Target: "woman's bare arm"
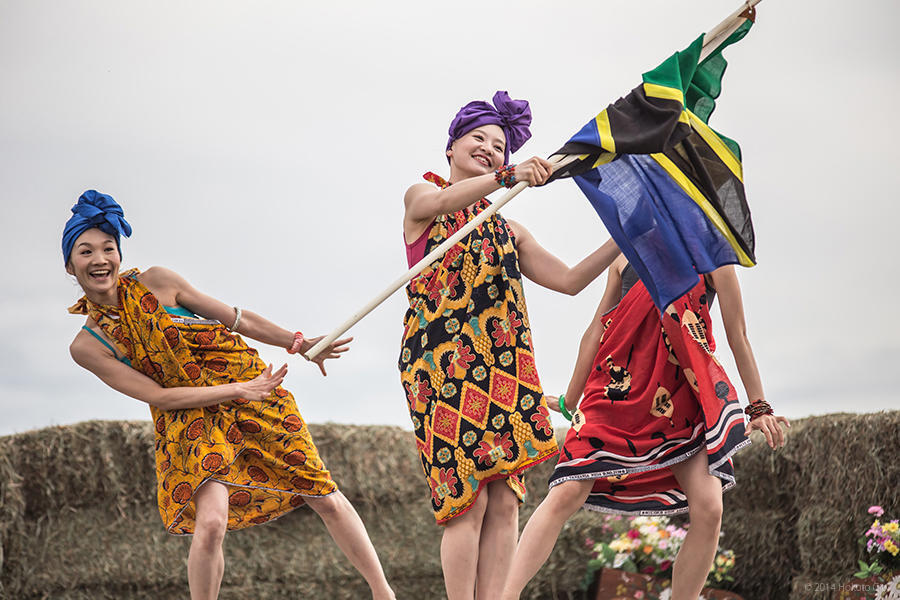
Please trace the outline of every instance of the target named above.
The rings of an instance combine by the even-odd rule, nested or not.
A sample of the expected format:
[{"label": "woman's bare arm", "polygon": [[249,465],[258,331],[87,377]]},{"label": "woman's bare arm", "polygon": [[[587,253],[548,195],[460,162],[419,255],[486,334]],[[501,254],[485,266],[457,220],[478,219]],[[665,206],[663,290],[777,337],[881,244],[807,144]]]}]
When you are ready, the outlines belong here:
[{"label": "woman's bare arm", "polygon": [[[572,412],[577,406],[581,398],[602,338],[605,328],[602,317],[618,303],[621,290],[621,270],[625,263],[624,258],[619,258],[609,269],[605,292],[590,324],[582,337],[574,369],[565,393],[565,407]],[[547,403],[551,408],[558,409],[558,401]]]},{"label": "woman's bare arm", "polygon": [[[492,172],[459,181],[444,189],[437,189],[431,184],[423,183],[415,184],[408,189],[404,198],[405,209],[404,222],[404,232],[409,243],[419,237],[437,216],[456,212],[469,206],[500,188]],[[520,182],[524,181],[531,185],[539,185],[545,182],[552,172],[552,167],[547,160],[537,157],[532,157],[516,166],[516,179]]]},{"label": "woman's bare arm", "polygon": [[[737,275],[733,265],[719,267],[709,275],[718,297],[727,340],[733,356],[749,402],[765,399],[759,370],[748,337],[743,302]],[[790,426],[786,418],[772,415],[761,415],[751,420],[747,430],[748,435],[754,428],[762,431],[769,445],[773,448],[784,445],[784,438],[780,423]]]},{"label": "woman's bare arm", "polygon": [[518,222],[509,221],[516,238],[515,242],[519,258],[520,267],[523,275],[538,284],[549,289],[570,295],[575,295],[581,291],[612,264],[621,253],[615,242],[611,239],[574,266],[570,267],[561,260],[541,246],[527,229]]},{"label": "woman's bare arm", "polygon": [[[229,328],[234,324],[236,317],[236,308],[199,291],[182,277],[173,271],[162,267],[152,267],[141,275],[141,281],[161,300],[166,298],[198,315],[219,321]],[[294,339],[294,332],[285,329],[249,310],[242,309],[240,323],[234,331],[252,339],[271,345],[288,349],[292,347]],[[337,340],[317,355],[313,361],[317,364],[321,372],[325,375],[324,360],[337,358],[349,349],[347,345],[352,341],[351,337]],[[299,351],[305,352],[324,336],[305,339]]]},{"label": "woman's bare arm", "polygon": [[286,364],[274,372],[269,366],[255,379],[245,382],[199,387],[179,387],[165,388],[147,376],[117,360],[110,351],[98,341],[85,332],[81,331],[70,346],[70,354],[77,364],[93,373],[110,387],[128,396],[140,400],[163,410],[194,408],[213,405],[241,398],[249,400],[262,400],[276,387],[282,382],[287,370]]}]

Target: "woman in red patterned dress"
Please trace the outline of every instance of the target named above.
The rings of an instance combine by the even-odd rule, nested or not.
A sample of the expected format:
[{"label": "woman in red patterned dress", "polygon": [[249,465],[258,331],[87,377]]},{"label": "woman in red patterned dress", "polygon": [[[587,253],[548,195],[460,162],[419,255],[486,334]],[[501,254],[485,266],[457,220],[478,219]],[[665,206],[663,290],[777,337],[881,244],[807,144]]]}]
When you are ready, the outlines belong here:
[{"label": "woman in red patterned dress", "polygon": [[[571,269],[541,246],[524,227],[495,214],[412,281],[407,288],[409,302],[399,366],[435,518],[444,528],[440,552],[448,600],[493,599],[500,594],[516,543],[518,504],[525,492],[520,473],[557,453],[557,446],[535,366],[521,275],[549,289],[573,295],[579,292],[609,266],[619,251],[611,240]],[[528,139],[531,117],[527,102],[510,99],[506,92],[498,92],[491,103],[475,101],[462,108],[451,123],[446,153],[451,171],[448,182],[431,173],[406,191],[404,225],[408,259],[411,266],[490,205],[485,196],[517,181],[542,185],[553,171],[548,161],[535,157],[511,166],[507,158]]]},{"label": "woman in red patterned dress", "polygon": [[[192,600],[217,598],[224,570],[223,540],[226,531],[265,523],[306,503],[319,514],[337,544],[368,582],[374,598],[388,600],[394,597],[364,526],[351,504],[338,490],[318,453],[290,392],[280,387],[288,367],[272,371],[237,333],[296,353],[304,351],[317,341],[282,328],[256,314],[234,308],[200,292],[173,271],[154,266],[141,273],[134,269],[120,274],[120,236],[132,233],[120,206],[109,196],[90,189],[80,197],[65,228],[62,247],[67,272],[75,276],[86,294],[69,312],[87,315],[86,323],[69,348],[73,359],[118,392],[148,403],[155,423],[158,506],[168,532],[193,536],[188,559],[188,580]],[[314,359],[324,376],[324,360],[341,357],[350,338],[336,341]]]},{"label": "woman in red patterned dress", "polygon": [[[731,455],[749,443],[745,436],[759,429],[774,450],[785,442],[780,424],[790,426],[785,417],[775,417],[764,398],[761,380],[747,335],[741,293],[733,265],[721,267],[701,277],[694,288],[660,312],[624,256],[610,267],[606,290],[592,322],[583,336],[573,374],[565,394],[556,400],[560,409],[575,411],[558,464],[550,480],[551,489],[523,531],[502,599],[515,600],[551,553],[564,522],[580,508],[635,516],[689,513],[691,526],[673,567],[672,600],[696,600],[709,573],[717,546],[722,513],[722,492],[735,484]],[[715,348],[708,308],[718,296],[726,335],[748,398],[752,400],[746,412],[752,417],[747,427],[734,389],[714,355]]]}]

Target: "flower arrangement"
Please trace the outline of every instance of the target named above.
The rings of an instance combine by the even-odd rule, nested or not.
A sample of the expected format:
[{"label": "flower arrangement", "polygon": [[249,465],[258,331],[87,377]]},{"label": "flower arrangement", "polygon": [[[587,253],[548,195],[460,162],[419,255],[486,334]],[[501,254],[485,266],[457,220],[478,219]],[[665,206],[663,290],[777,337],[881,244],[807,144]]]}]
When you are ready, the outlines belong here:
[{"label": "flower arrangement", "polygon": [[[671,579],[673,563],[687,533],[687,529],[671,524],[667,517],[636,517],[628,519],[614,516],[606,519],[600,533],[612,535],[613,539],[607,542],[586,541],[593,549],[592,559],[588,562],[588,571],[585,581],[588,585],[600,568],[612,568],[664,578]],[[707,587],[726,588],[735,579],[729,574],[735,563],[735,552],[719,547],[706,583]]]},{"label": "flower arrangement", "polygon": [[862,579],[879,574],[887,567],[895,567],[900,566],[900,526],[897,519],[881,521],[885,510],[880,506],[875,505],[870,507],[867,512],[876,518],[870,527],[859,541],[861,545],[865,545],[868,552],[875,555],[870,564],[860,560],[859,562],[860,570],[854,575]]}]

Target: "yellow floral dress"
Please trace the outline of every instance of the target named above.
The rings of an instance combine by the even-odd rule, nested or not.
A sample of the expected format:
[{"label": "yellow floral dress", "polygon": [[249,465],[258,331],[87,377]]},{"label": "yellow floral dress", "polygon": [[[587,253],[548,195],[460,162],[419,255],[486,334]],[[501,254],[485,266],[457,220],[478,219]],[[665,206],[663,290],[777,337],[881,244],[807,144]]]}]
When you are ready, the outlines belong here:
[{"label": "yellow floral dress", "polygon": [[[158,508],[169,534],[193,534],[195,518],[194,494],[206,480],[216,480],[229,486],[228,529],[238,529],[270,521],[304,504],[304,496],[321,497],[338,490],[320,457],[290,392],[277,386],[264,401],[236,400],[207,407],[166,411],[150,406],[156,433],[155,448]],[[170,315],[153,294],[137,280],[135,268],[119,277],[119,307],[97,305],[84,298],[68,310],[73,314],[85,314],[93,319],[131,365],[164,387],[211,386],[253,379],[266,367],[255,350],[217,321]]]}]

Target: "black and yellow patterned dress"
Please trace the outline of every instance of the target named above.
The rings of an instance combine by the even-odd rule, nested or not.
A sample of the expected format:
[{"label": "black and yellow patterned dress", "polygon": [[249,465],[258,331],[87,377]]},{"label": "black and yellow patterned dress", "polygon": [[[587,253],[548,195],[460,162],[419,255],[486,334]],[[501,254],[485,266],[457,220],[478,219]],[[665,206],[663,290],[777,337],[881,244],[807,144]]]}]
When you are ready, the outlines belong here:
[{"label": "black and yellow patterned dress", "polygon": [[[406,314],[399,368],[437,523],[443,524],[465,512],[474,503],[483,484],[503,478],[521,501],[526,490],[518,474],[556,454],[558,450],[535,365],[517,254],[511,229],[499,214],[495,214],[409,283],[407,290],[410,307]],[[484,198],[471,208],[435,218],[427,235],[426,255],[491,204]],[[425,179],[442,186],[447,184],[430,172]]]}]

